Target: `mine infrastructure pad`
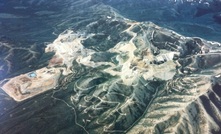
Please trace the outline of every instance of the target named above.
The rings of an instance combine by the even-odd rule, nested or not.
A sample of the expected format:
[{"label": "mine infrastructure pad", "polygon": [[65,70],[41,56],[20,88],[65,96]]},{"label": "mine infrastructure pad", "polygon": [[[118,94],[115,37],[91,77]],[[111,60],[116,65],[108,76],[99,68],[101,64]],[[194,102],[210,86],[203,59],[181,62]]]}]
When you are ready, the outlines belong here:
[{"label": "mine infrastructure pad", "polygon": [[58,80],[61,74],[61,73],[60,69],[54,68],[46,68],[46,67],[38,70],[17,76],[10,79],[1,87],[6,93],[16,101],[22,101],[35,96],[39,94],[54,88],[57,86]]}]

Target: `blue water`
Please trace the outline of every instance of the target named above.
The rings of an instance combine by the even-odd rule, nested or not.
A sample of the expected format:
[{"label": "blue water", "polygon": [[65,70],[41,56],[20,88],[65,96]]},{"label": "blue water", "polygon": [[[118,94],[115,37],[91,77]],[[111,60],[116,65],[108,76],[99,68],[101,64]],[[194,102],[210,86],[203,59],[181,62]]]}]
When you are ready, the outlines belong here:
[{"label": "blue water", "polygon": [[[214,19],[214,15],[219,14],[219,9],[210,11],[198,17],[196,14],[198,7],[205,9],[209,8],[206,0],[200,3],[199,1],[165,0],[136,0],[138,1],[130,0],[89,0],[82,3],[75,0],[39,0],[0,0],[0,39],[3,41],[10,42],[16,46],[21,47],[29,48],[33,45],[35,45],[34,50],[40,54],[32,62],[19,65],[17,63],[12,67],[16,67],[10,72],[14,72],[30,65],[36,62],[38,68],[39,60],[44,52],[45,45],[52,41],[62,32],[67,29],[72,29],[76,31],[80,31],[84,30],[84,26],[93,20],[97,20],[105,13],[99,12],[95,15],[90,15],[97,8],[92,5],[98,5],[103,4],[114,8],[116,12],[129,19],[141,22],[150,21],[162,27],[170,29],[185,36],[196,37],[200,37],[207,40],[221,42],[221,23],[219,23]],[[0,71],[0,79],[5,77],[8,73]],[[20,62],[19,59],[13,62]],[[13,54],[17,56],[17,53]],[[212,5],[211,1],[209,4]],[[91,7],[95,8],[91,9]]]},{"label": "blue water", "polygon": [[[103,16],[110,15],[108,8],[112,7],[116,12],[124,17],[135,21],[142,22],[150,21],[158,25],[163,28],[167,28],[185,36],[192,37],[199,37],[207,40],[221,42],[221,23],[214,18],[215,15],[219,15],[221,5],[215,6],[212,2],[217,0],[211,1],[204,0],[203,2],[198,1],[172,0],[0,0],[0,43],[5,43],[13,48],[13,51],[10,51],[11,55],[8,57],[9,49],[1,46],[0,51],[0,66],[3,66],[0,70],[0,80],[20,74],[32,71],[47,65],[48,60],[54,54],[45,54],[44,49],[48,43],[53,42],[61,32],[67,29],[71,29],[75,31],[84,31],[86,26],[91,22],[102,19]],[[48,92],[40,96],[36,96],[33,100],[17,103],[7,98],[9,97],[2,91],[0,91],[0,127],[3,126],[7,128],[3,129],[9,134],[14,133],[10,128],[21,130],[26,134],[30,134],[31,130],[41,133],[53,133],[59,130],[61,131],[67,129],[65,132],[73,133],[85,133],[85,131],[80,127],[71,122],[76,119],[72,109],[65,104],[52,98],[51,99],[52,93]],[[61,93],[57,93],[57,98],[68,101],[73,91],[66,91],[66,97]],[[207,12],[200,15],[196,15],[199,8],[205,9]],[[30,58],[34,55],[29,55],[29,49],[37,53],[34,58]],[[9,68],[8,64],[5,60],[6,57],[11,63],[11,68]],[[12,120],[9,116],[18,117]],[[103,5],[107,5],[104,9],[100,9]],[[34,73],[29,76],[35,77]],[[21,52],[20,48],[25,48]],[[31,59],[30,61],[26,62],[27,59]],[[26,55],[28,58],[24,59]],[[81,67],[80,70],[84,71]]]}]

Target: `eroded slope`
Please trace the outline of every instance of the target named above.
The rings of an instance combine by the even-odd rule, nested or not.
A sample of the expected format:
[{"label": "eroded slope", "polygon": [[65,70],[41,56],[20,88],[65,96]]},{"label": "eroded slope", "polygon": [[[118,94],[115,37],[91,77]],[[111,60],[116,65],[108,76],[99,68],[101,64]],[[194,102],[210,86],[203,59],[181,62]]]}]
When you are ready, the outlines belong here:
[{"label": "eroded slope", "polygon": [[[220,93],[219,89],[220,85],[220,53],[221,47],[219,43],[206,41],[199,38],[195,38],[185,37],[167,29],[162,28],[150,22],[141,23],[124,19],[113,13],[112,15],[103,17],[85,26],[84,31],[78,31],[68,30],[63,33],[52,43],[47,46],[46,52],[54,52],[55,54],[49,62],[47,69],[53,69],[60,73],[56,89],[53,93],[52,98],[65,104],[67,108],[71,108],[75,116],[74,123],[83,129],[85,133],[123,133],[127,132],[132,134],[137,133],[200,133],[208,133],[218,131],[221,122],[220,115]],[[66,133],[72,126],[68,126],[68,128],[59,130],[60,133]],[[8,89],[3,87],[4,91]]]}]

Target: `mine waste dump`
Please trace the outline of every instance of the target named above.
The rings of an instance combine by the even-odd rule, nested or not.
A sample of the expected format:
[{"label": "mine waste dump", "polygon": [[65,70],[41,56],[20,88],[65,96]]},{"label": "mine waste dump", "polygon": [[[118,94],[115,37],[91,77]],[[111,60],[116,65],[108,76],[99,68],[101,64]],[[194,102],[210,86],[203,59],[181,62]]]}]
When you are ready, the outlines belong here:
[{"label": "mine waste dump", "polygon": [[221,21],[221,2],[217,0],[207,1],[175,0],[149,0],[145,1],[141,0],[134,1],[130,0],[50,0],[22,0],[12,1],[0,0],[0,106],[0,134],[7,134],[126,134],[221,134],[221,128]]}]

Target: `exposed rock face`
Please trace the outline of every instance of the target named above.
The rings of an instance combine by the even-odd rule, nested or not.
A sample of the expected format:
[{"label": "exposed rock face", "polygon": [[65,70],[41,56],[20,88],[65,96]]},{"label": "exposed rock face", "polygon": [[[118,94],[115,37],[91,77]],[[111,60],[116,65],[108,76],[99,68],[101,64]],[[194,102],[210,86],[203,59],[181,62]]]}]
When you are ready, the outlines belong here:
[{"label": "exposed rock face", "polygon": [[[74,80],[67,80],[65,87],[73,89],[69,99],[66,99],[67,103],[73,104],[76,111],[77,119],[77,123],[84,128],[86,132],[93,133],[98,133],[102,132],[109,133],[123,132],[133,133],[174,133],[208,133],[212,130],[218,130],[220,124],[219,113],[220,105],[215,105],[203,99],[211,93],[218,97],[220,95],[213,91],[213,86],[217,84],[220,62],[220,56],[219,52],[221,49],[220,44],[213,42],[209,42],[199,38],[193,38],[185,37],[167,29],[160,28],[152,23],[144,23],[132,22],[121,19],[115,20],[108,19],[103,21],[103,25],[100,24],[96,32],[90,28],[100,22],[94,22],[88,25],[88,31],[83,36],[72,31],[63,32],[52,44],[47,45],[46,52],[54,52],[55,55],[50,62],[49,67],[55,66],[54,70],[63,70],[63,75],[72,75],[76,77],[76,73],[81,78]],[[103,35],[104,26],[112,23],[112,29],[119,29],[115,34],[96,37],[97,42],[100,38],[104,41],[100,45],[94,42],[95,36]],[[130,37],[125,40],[118,37],[122,33]],[[213,111],[208,111],[205,107],[206,103],[211,106]],[[79,68],[85,68],[87,73],[83,75]],[[12,78],[3,89],[13,82]],[[117,41],[115,42],[111,41],[116,35]],[[124,27],[122,30],[117,27]],[[58,64],[54,61],[59,60]],[[102,52],[98,51],[102,49]]]},{"label": "exposed rock face", "polygon": [[[54,52],[54,56],[50,59],[47,67],[43,68],[46,73],[40,69],[36,71],[38,76],[43,76],[35,80],[35,74],[30,73],[21,75],[10,79],[4,83],[1,83],[4,90],[17,101],[29,102],[34,97],[40,96],[45,91],[55,88],[49,96],[58,103],[65,115],[66,119],[62,127],[53,124],[50,130],[41,132],[75,133],[73,132],[89,133],[93,134],[102,133],[156,134],[165,133],[205,134],[219,132],[221,124],[220,112],[221,108],[220,100],[221,94],[221,78],[220,74],[221,64],[221,47],[220,43],[208,41],[200,38],[196,38],[186,37],[167,29],[158,26],[150,22],[138,22],[125,19],[110,9],[111,13],[87,24],[78,31],[68,30],[59,35],[55,41],[47,45],[45,52]],[[11,132],[10,127],[3,127],[0,132]],[[46,117],[41,120],[47,121],[51,121],[50,117]],[[23,132],[25,127],[15,132]],[[42,111],[50,109],[43,107]],[[47,70],[54,70],[48,73]],[[69,112],[65,109],[71,109]]]}]

